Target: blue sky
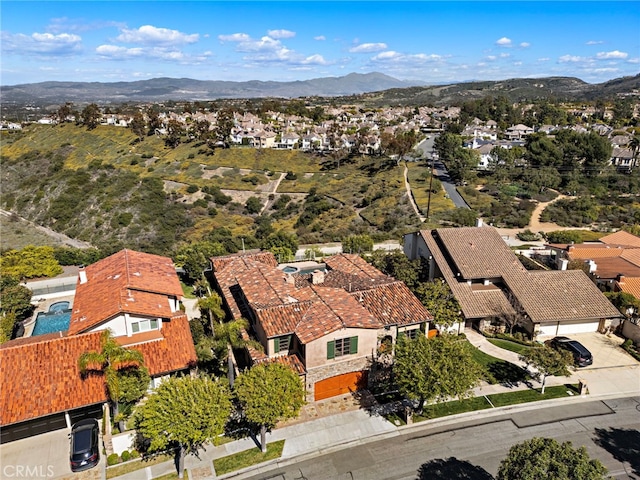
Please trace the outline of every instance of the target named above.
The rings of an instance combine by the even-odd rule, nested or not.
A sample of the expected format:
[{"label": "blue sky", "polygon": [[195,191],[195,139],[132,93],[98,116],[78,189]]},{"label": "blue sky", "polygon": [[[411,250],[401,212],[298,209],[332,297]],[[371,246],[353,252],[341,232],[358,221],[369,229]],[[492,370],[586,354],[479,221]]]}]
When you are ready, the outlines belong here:
[{"label": "blue sky", "polygon": [[53,80],[110,82],[140,80],[158,77],[185,77],[206,80],[262,80],[289,81],[357,73],[380,72],[404,80],[440,83],[473,80],[499,80],[518,77],[574,76],[593,84],[640,72],[640,2],[554,1],[531,2],[519,1],[482,2],[380,1],[254,1],[246,2],[224,1],[98,1],[44,2],[3,0],[0,5],[1,49],[0,84],[9,85]]}]

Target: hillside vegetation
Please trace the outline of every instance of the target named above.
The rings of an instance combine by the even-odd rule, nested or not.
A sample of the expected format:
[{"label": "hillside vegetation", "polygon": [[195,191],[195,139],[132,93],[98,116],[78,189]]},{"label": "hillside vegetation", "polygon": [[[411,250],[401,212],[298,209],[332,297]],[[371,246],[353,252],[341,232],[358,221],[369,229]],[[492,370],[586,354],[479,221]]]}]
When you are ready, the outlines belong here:
[{"label": "hillside vegetation", "polygon": [[[3,132],[3,171],[2,208],[13,211],[31,221],[92,244],[107,253],[126,247],[162,254],[171,254],[180,244],[223,236],[245,240],[246,247],[258,247],[266,236],[279,230],[295,232],[300,243],[339,241],[349,234],[366,233],[377,239],[396,238],[420,224],[409,203],[403,181],[402,167],[385,157],[351,157],[339,161],[292,150],[237,148],[211,150],[194,141],[169,149],[157,136],[145,137],[141,142],[126,128],[99,126],[93,130],[67,123],[59,125],[30,125],[21,132]],[[411,167],[416,174],[428,168],[417,164]]]}]

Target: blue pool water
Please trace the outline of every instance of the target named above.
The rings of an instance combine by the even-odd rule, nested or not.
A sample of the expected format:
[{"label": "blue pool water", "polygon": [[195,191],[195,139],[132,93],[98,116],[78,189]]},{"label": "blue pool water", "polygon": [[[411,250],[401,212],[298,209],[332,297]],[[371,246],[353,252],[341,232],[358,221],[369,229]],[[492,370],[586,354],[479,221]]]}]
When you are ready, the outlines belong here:
[{"label": "blue pool water", "polygon": [[41,335],[56,332],[60,332],[68,330],[71,316],[71,309],[66,310],[52,311],[46,312],[39,312],[36,318],[34,329],[31,336]]}]

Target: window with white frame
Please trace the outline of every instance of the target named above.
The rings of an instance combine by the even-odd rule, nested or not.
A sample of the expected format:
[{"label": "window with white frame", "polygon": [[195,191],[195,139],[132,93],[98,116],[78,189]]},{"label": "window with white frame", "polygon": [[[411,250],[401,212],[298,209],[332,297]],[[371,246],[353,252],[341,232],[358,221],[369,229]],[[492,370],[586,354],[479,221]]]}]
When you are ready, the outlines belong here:
[{"label": "window with white frame", "polygon": [[358,336],[337,339],[327,342],[327,359],[332,359],[338,357],[355,354],[357,353],[358,345]]},{"label": "window with white frame", "polygon": [[141,320],[135,321],[131,323],[131,329],[132,333],[136,333],[159,329],[160,321],[157,319],[145,319]]}]

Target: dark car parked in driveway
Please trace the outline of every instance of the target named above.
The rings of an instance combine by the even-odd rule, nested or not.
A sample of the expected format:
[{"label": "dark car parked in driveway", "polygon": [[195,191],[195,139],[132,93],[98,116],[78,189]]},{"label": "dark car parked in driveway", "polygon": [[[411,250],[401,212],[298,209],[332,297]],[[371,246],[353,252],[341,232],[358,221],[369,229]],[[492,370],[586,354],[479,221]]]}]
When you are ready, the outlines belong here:
[{"label": "dark car parked in driveway", "polygon": [[553,338],[550,342],[550,344],[553,348],[566,350],[573,354],[575,364],[579,367],[584,367],[593,364],[593,357],[587,348],[577,341],[566,337],[560,336]]},{"label": "dark car parked in driveway", "polygon": [[73,425],[70,435],[70,465],[73,472],[82,471],[93,467],[98,464],[100,459],[99,450],[99,425],[97,419],[84,419]]}]

